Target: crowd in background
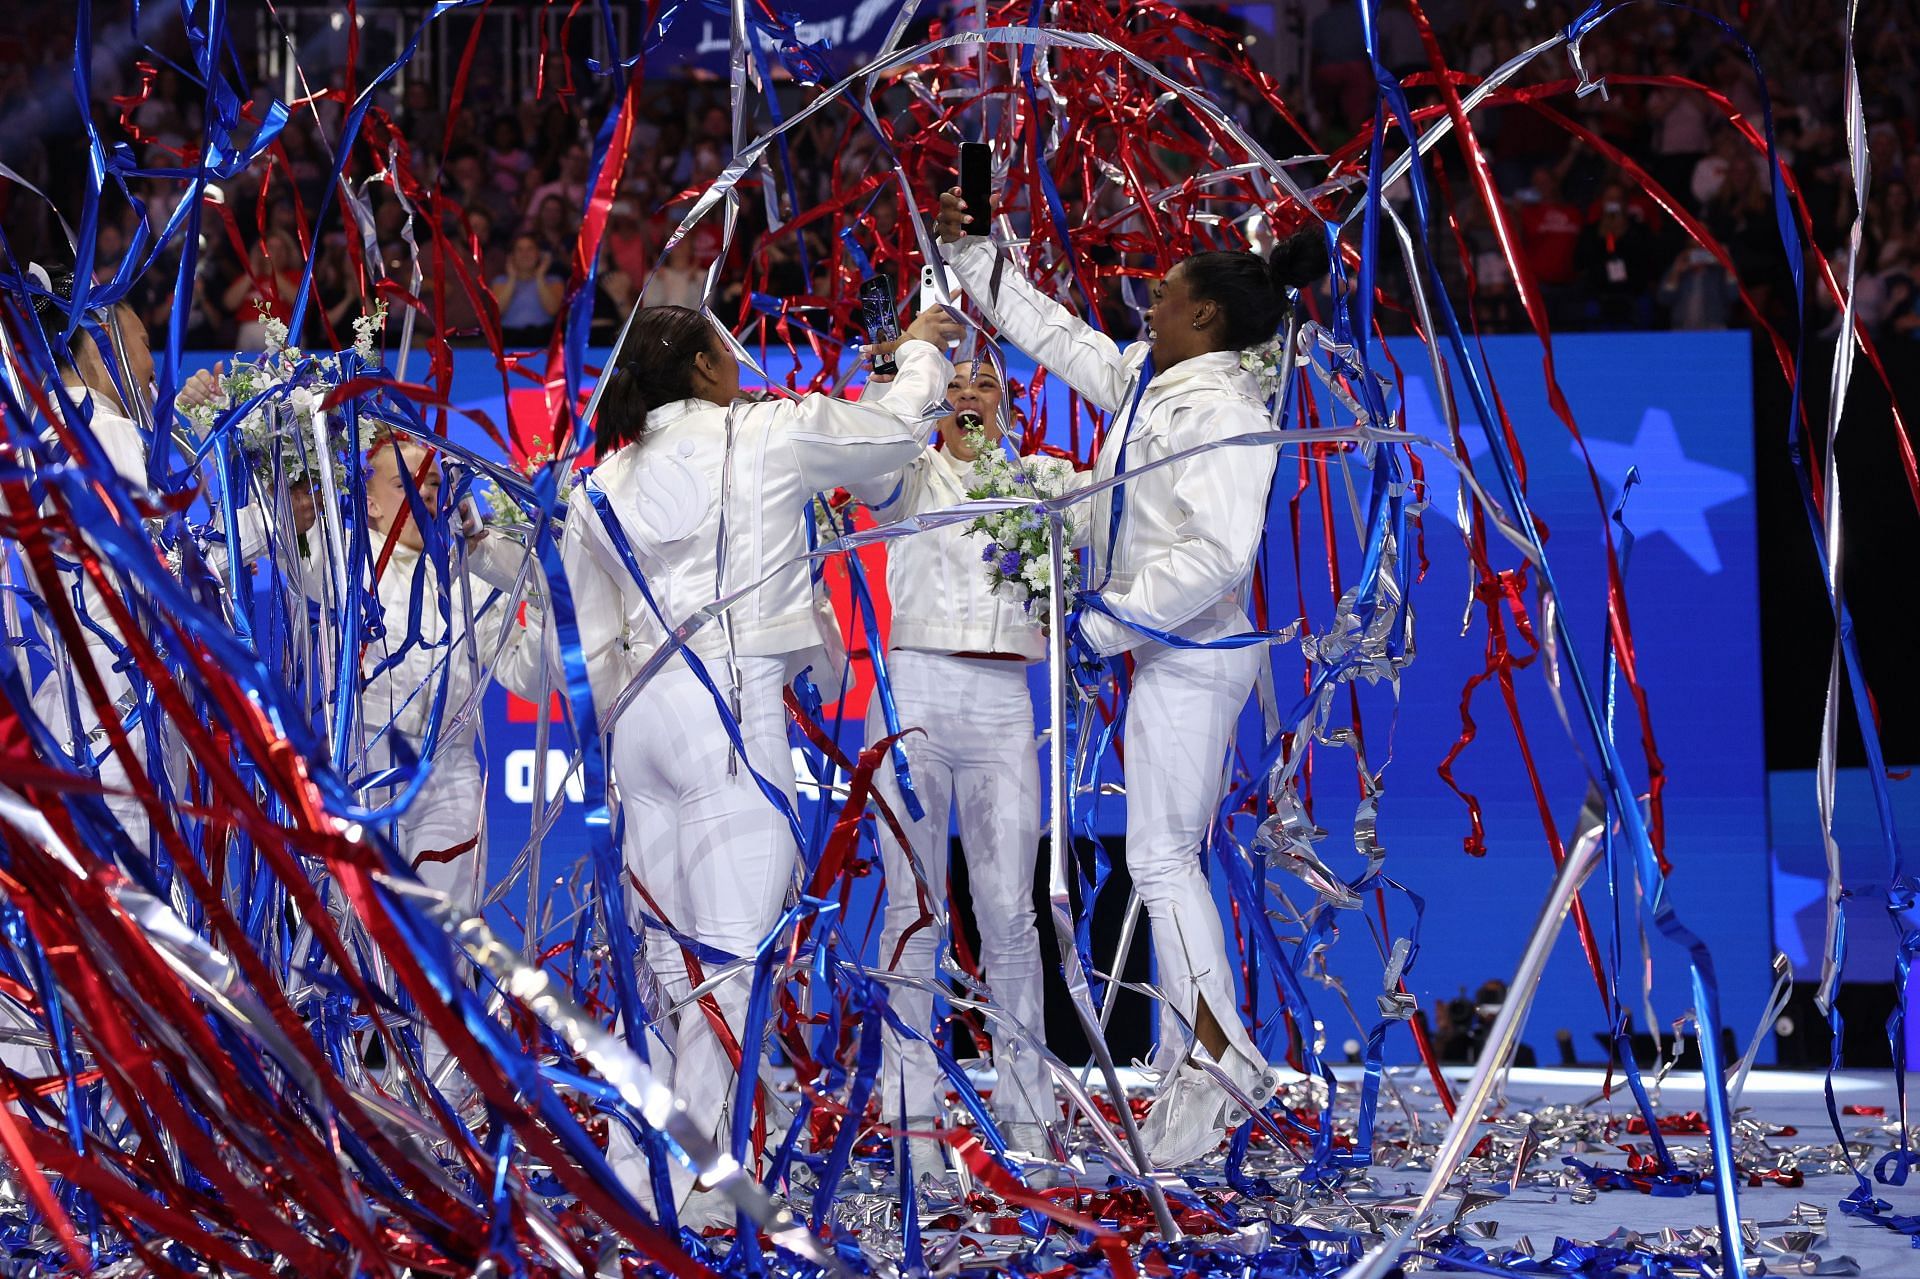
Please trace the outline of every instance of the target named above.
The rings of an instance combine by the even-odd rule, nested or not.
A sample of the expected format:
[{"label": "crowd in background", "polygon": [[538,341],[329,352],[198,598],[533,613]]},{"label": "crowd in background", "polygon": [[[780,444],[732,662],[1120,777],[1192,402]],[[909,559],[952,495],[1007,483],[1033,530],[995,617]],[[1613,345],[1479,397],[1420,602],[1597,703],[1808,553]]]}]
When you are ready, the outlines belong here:
[{"label": "crowd in background", "polygon": [[[1726,328],[1751,324],[1735,278],[1769,321],[1790,323],[1793,302],[1765,163],[1701,93],[1623,81],[1626,76],[1683,76],[1707,84],[1756,122],[1761,103],[1750,65],[1707,17],[1662,7],[1622,16],[1584,39],[1582,59],[1606,91],[1556,97],[1552,105],[1599,141],[1587,143],[1526,106],[1480,110],[1473,123],[1556,329]],[[491,292],[509,345],[543,344],[562,305],[586,202],[592,128],[608,110],[606,80],[555,59],[545,94],[512,98],[473,84],[450,120],[447,88],[417,73],[380,103],[410,150],[413,176],[436,200],[443,249],[383,182],[364,187],[379,251],[396,286],[442,305],[414,323],[457,340],[481,340],[475,290]],[[723,81],[650,68],[623,181],[607,211],[593,324],[602,337],[635,302],[691,304],[703,296],[721,241],[717,217],[662,256],[663,243],[694,190],[719,175],[731,154],[733,127]],[[342,108],[295,111],[281,137],[283,164],[259,164],[224,186],[224,211],[209,210],[185,333],[191,346],[239,349],[257,345],[265,318],[288,319],[307,258],[299,247],[328,187]],[[1862,318],[1882,342],[1920,338],[1920,231],[1909,181],[1920,155],[1914,49],[1896,0],[1867,0],[1856,36],[1873,179],[1858,303]],[[1843,267],[1851,200],[1842,118],[1842,5],[1807,8],[1704,1],[1744,28],[1766,68],[1776,139],[1806,198],[1816,243]],[[33,3],[0,45],[0,161],[48,192],[70,220],[79,214],[86,140],[71,99],[72,6]],[[1310,76],[1280,83],[1310,137],[1287,128],[1249,84],[1216,75],[1208,87],[1253,135],[1281,156],[1334,147],[1371,122],[1375,92],[1353,5],[1335,4],[1304,27]],[[144,86],[113,4],[96,5],[92,117],[101,137],[152,165],[167,165],[201,136],[203,91],[163,61]],[[1442,143],[1439,197],[1453,225],[1435,229],[1454,295],[1489,332],[1526,327],[1511,275],[1455,145]],[[802,265],[826,256],[826,226],[768,237],[762,196],[749,190],[734,243],[717,275],[717,309],[739,315],[743,288],[781,297],[830,290],[835,281]],[[1424,8],[1454,69],[1484,75],[1573,17],[1571,6],[1486,0],[1435,0]],[[877,152],[830,111],[791,135],[792,203],[803,210],[878,164]],[[337,211],[314,240],[314,293],[303,341],[322,345],[368,306]],[[57,251],[58,229],[42,201],[0,177],[0,218],[17,261]],[[1640,180],[1609,161],[1602,145],[1620,148],[1728,249],[1734,272],[1688,239]],[[1402,74],[1426,69],[1422,37],[1403,4],[1384,4],[1380,30],[1384,60]],[[101,206],[97,270],[108,279],[132,243],[137,212],[117,198]],[[174,298],[173,261],[164,255],[132,299],[161,333]],[[185,186],[176,179],[131,179],[151,223],[162,224]],[[864,212],[864,237],[901,240],[899,207],[886,195]],[[1519,87],[1569,78],[1568,58],[1556,50],[1519,74]],[[1132,321],[1116,287],[1101,308],[1122,332]],[[1835,308],[1816,301],[1815,323],[1837,326]],[[1393,291],[1399,264],[1382,259],[1381,282]],[[806,90],[782,89],[788,111],[804,102]],[[477,255],[474,270],[454,271],[454,254]],[[254,94],[256,112],[274,96],[264,84]],[[1416,84],[1415,105],[1438,100]]]}]

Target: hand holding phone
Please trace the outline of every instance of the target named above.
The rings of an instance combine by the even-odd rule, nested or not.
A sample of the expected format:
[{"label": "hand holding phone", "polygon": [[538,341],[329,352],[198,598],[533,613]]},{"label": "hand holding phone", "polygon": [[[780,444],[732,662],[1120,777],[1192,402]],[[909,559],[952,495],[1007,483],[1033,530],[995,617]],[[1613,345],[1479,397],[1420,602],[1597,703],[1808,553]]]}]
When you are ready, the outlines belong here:
[{"label": "hand holding phone", "polygon": [[461,500],[456,509],[456,517],[461,535],[470,540],[481,536],[485,531],[485,525],[475,498],[468,496]]},{"label": "hand holding phone", "polygon": [[926,341],[937,346],[952,346],[958,343],[965,331],[965,326],[951,316],[945,308],[936,306],[918,314],[908,328],[906,336]]},{"label": "hand holding phone", "polygon": [[875,375],[892,375],[898,371],[892,355],[892,347],[902,337],[894,295],[893,281],[890,274],[881,272],[861,282],[859,297],[870,348],[874,349],[871,369]]},{"label": "hand holding phone", "polygon": [[990,233],[992,208],[991,203],[991,152],[987,143],[961,143],[959,150],[959,185],[966,212],[964,234],[985,236]]}]

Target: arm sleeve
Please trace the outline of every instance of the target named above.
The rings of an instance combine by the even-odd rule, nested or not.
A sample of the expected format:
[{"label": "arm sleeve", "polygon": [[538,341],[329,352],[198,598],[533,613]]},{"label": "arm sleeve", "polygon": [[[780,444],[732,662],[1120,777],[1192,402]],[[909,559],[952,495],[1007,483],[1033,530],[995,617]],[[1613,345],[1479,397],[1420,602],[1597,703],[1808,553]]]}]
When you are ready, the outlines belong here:
[{"label": "arm sleeve", "polygon": [[604,536],[594,525],[598,518],[587,501],[583,483],[571,493],[562,547],[562,561],[574,609],[581,648],[598,709],[603,709],[624,685],[627,675],[619,645],[625,625],[625,594],[619,579],[614,576],[600,547]]},{"label": "arm sleeve", "polygon": [[929,446],[922,449],[908,465],[900,469],[847,485],[849,492],[883,521],[896,519],[918,511],[924,484]]},{"label": "arm sleeve", "polygon": [[927,446],[934,424],[947,412],[946,389],[953,371],[944,353],[930,343],[910,339],[895,353],[900,371],[893,386],[879,403],[849,401],[819,393],[771,406],[780,416],[774,432],[788,449],[808,492],[859,486],[891,474],[911,464]]},{"label": "arm sleeve", "polygon": [[[492,587],[502,591],[511,591],[519,580],[523,563],[532,555],[528,548],[497,532],[489,531],[467,553],[468,570]],[[526,599],[538,606],[545,600],[544,579],[539,563],[535,561],[528,572]]]},{"label": "arm sleeve", "polygon": [[[1102,497],[1093,497],[1077,503],[1066,511],[1069,527],[1069,548],[1076,550],[1090,547],[1092,521],[1097,511],[1105,509]],[[1092,470],[1078,470],[1063,459],[1049,457],[1042,460],[1051,469],[1048,479],[1052,487],[1048,490],[1063,496],[1080,492],[1090,486],[1096,477]]]},{"label": "arm sleeve", "polygon": [[[1162,631],[1176,630],[1235,589],[1251,573],[1264,528],[1265,509],[1276,451],[1271,449],[1223,448],[1195,456],[1170,468],[1176,512],[1174,542],[1164,553],[1141,567],[1125,590],[1103,592],[1103,598],[1117,616]],[[1268,428],[1267,423],[1252,406],[1237,402],[1179,411],[1168,433],[1173,451]],[[1147,638],[1112,618],[1089,612],[1083,622],[1084,637],[1103,657],[1127,651]]]},{"label": "arm sleeve", "polygon": [[[244,573],[252,573],[263,558],[274,560],[284,581],[297,586],[307,600],[326,605],[328,568],[324,526],[318,519],[303,537],[292,529],[278,529],[265,515],[265,497],[256,491],[247,504],[236,511],[237,535],[228,535],[209,542],[205,549],[207,562],[221,582],[227,580],[235,555]],[[223,513],[224,506],[216,501],[213,506],[216,519]]]},{"label": "arm sleeve", "polygon": [[1129,359],[1113,341],[1035,287],[1011,262],[1001,268],[995,280],[996,250],[984,237],[966,237],[947,246],[947,260],[965,291],[1002,335],[1101,409],[1113,414],[1123,408],[1131,376]]},{"label": "arm sleeve", "polygon": [[493,680],[523,699],[537,702],[544,691],[560,687],[562,682],[555,663],[542,661],[547,654],[545,614],[531,602],[525,605],[523,622],[518,616],[519,608],[510,613],[505,608],[504,594],[480,619],[480,658],[495,661],[491,673]]},{"label": "arm sleeve", "polygon": [[[896,518],[916,509],[915,501],[924,474],[926,449],[922,449],[906,467],[878,476],[854,482],[845,486],[852,495],[876,514],[887,519]],[[897,378],[882,381],[870,380],[862,386],[859,403],[878,407],[898,383]]]}]

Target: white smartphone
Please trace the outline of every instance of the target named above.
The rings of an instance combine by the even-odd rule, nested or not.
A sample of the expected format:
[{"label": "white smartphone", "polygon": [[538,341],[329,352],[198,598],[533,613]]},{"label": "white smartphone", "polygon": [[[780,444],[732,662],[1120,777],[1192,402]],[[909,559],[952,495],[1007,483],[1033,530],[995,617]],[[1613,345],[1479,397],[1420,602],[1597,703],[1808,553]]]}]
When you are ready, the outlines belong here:
[{"label": "white smartphone", "polygon": [[921,271],[917,313],[923,312],[938,303],[936,269],[933,264],[924,264]]},{"label": "white smartphone", "polygon": [[456,514],[461,535],[468,538],[476,537],[486,529],[475,497],[469,496],[462,499],[458,506]]},{"label": "white smartphone", "polygon": [[[940,304],[938,286],[937,267],[930,263],[922,266],[918,303],[916,314],[922,313]],[[958,338],[947,344],[950,351],[962,345]]]}]

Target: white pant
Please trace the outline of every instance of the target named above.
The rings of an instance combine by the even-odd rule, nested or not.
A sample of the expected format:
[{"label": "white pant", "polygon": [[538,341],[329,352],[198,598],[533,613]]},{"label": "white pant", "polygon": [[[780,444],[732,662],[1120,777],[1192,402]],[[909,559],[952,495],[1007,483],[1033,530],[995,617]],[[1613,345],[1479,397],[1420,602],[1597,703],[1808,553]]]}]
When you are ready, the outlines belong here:
[{"label": "white pant", "polygon": [[[785,905],[798,856],[789,824],[741,763],[730,772],[731,747],[711,696],[681,660],[668,663],[625,710],[612,733],[611,765],[622,805],[626,866],[647,897],[628,892],[634,907],[704,944],[736,956],[750,956],[777,921]],[[664,1079],[706,1133],[722,1140],[737,1076],[725,1048],[698,1003],[683,1008],[674,1020],[672,1064]],[[779,658],[739,658],[741,731],[753,767],[792,801],[796,783],[782,697],[787,665]],[[647,928],[643,939],[647,958],[668,1002],[683,1001],[693,988],[683,948],[660,928]],[[736,1043],[740,1043],[752,978],[748,968],[712,993]],[[616,1124],[615,1166],[631,1190],[643,1191],[645,1168]],[[708,671],[727,696],[730,677],[725,662],[710,662]],[[713,975],[714,964],[701,965],[703,981]]]},{"label": "white pant", "polygon": [[[875,771],[878,792],[904,827],[937,912],[947,909],[949,814],[956,806],[981,942],[981,960],[993,994],[1003,1009],[1036,1037],[1045,1036],[1041,955],[1032,897],[1040,821],[1035,729],[1025,663],[965,658],[916,650],[892,650],[887,660],[901,726],[911,731],[900,739],[925,816],[919,823],[909,819],[890,758]],[[943,939],[932,922],[901,943],[901,937],[922,915],[912,865],[883,820],[878,827],[888,890],[879,965],[932,984]],[[997,1077],[993,1108],[1001,1122],[1033,1123],[1057,1117],[1041,1055],[1015,1035],[995,1034],[992,1053]],[[908,1118],[928,1117],[946,1087],[929,1044],[888,1032],[885,1042],[883,1113],[900,1117],[903,1085]],[[903,1023],[931,1036],[933,998],[925,991],[889,984],[888,999]],[[875,743],[887,734],[877,691],[868,712],[867,740]]]},{"label": "white pant", "polygon": [[[391,822],[390,835],[402,859],[409,864],[427,887],[443,893],[458,916],[476,911],[482,892],[486,862],[485,781],[475,749],[475,734],[470,728],[441,740],[428,777],[406,810]],[[395,763],[389,741],[399,735],[416,760],[425,746],[423,739],[389,730],[378,738],[368,753],[368,769],[376,772]],[[423,1062],[430,1078],[439,1076],[449,1055],[441,1038],[423,1024],[419,1029]],[[474,840],[473,846],[450,857],[437,856]],[[441,1081],[451,1087],[452,1078]]]},{"label": "white pant", "polygon": [[[389,832],[398,852],[428,887],[446,894],[454,910],[465,915],[476,909],[485,875],[485,780],[475,751],[474,734],[470,728],[451,737],[442,736],[428,778],[405,811],[392,820]],[[405,742],[408,753],[418,760],[424,746],[423,738],[390,730],[380,734],[366,755],[369,774],[394,766],[398,759],[389,744],[396,736]],[[389,803],[399,788],[380,788],[369,802]],[[449,858],[438,855],[474,840],[474,846]]]},{"label": "white pant", "polygon": [[1202,999],[1225,1034],[1229,1045],[1256,1066],[1265,1064],[1242,1022],[1222,923],[1199,859],[1200,848],[1220,798],[1225,756],[1260,663],[1262,649],[1192,650],[1149,644],[1136,650],[1136,666],[1124,724],[1128,869],[1150,919],[1158,986],[1171,1007],[1161,1014],[1161,1063],[1176,1062],[1175,1048],[1184,1053],[1189,1034],[1170,1013],[1175,1010],[1192,1027]]},{"label": "white pant", "polygon": [[[36,713],[64,751],[80,754],[75,738],[93,738],[85,744],[100,761],[95,778],[107,791],[102,800],[138,854],[144,856],[149,850],[151,830],[147,808],[131,791],[132,785],[122,753],[102,729],[102,721],[72,665],[65,663],[42,679],[30,697]],[[117,704],[125,700],[133,687],[126,673],[114,667],[115,655],[104,643],[89,639],[84,648],[109,698]],[[146,752],[146,719],[128,731],[128,740],[143,774],[150,774],[150,762]],[[71,675],[78,723],[71,722],[67,697],[67,677]],[[169,773],[180,773],[175,761],[169,757]],[[113,710],[115,717],[124,719],[123,710]]]},{"label": "white pant", "polygon": [[[396,820],[394,837],[401,852],[427,886],[446,894],[454,910],[465,915],[476,909],[484,882],[486,836],[485,809],[486,786],[470,731],[457,740],[446,741],[434,759],[431,774],[405,813]],[[474,846],[449,858],[439,856],[472,840]],[[420,740],[409,738],[407,743],[417,753],[421,747]]]}]

